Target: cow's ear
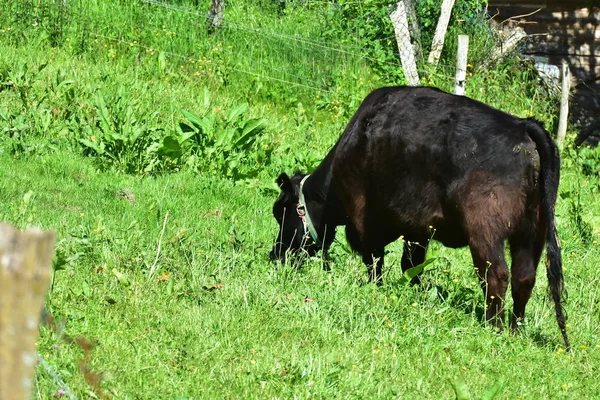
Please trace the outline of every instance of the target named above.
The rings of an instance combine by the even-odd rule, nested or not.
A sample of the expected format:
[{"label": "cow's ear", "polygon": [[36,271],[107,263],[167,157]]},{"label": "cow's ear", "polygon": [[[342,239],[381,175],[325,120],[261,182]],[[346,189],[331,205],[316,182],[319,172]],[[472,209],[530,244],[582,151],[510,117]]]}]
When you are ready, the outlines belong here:
[{"label": "cow's ear", "polygon": [[292,192],[293,194],[293,188],[291,180],[289,176],[285,173],[282,173],[277,177],[276,182],[277,184],[282,191],[283,192]]}]

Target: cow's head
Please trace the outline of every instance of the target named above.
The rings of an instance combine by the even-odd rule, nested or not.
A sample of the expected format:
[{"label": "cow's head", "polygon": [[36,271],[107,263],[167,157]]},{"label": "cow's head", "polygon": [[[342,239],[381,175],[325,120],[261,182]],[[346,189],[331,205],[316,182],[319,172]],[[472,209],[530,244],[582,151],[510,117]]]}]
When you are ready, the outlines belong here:
[{"label": "cow's head", "polygon": [[287,174],[283,173],[279,175],[276,181],[281,190],[281,192],[273,207],[273,214],[279,225],[279,229],[274,246],[270,254],[270,259],[273,261],[278,260],[285,261],[289,254],[297,255],[304,254],[311,256],[315,255],[318,250],[318,246],[310,238],[306,231],[306,228],[299,213],[298,208],[300,193],[300,183],[305,175],[297,173],[290,178]]}]

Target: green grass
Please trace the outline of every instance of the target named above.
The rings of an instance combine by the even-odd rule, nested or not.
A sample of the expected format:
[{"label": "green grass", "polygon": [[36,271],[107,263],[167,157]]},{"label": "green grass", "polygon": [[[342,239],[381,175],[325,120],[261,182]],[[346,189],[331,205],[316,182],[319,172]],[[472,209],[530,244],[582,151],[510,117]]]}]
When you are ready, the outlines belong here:
[{"label": "green grass", "polygon": [[[59,153],[23,161],[3,156],[0,178],[1,219],[21,227],[35,225],[58,232],[57,252],[68,261],[54,275],[54,282],[46,306],[70,336],[81,336],[96,342],[88,367],[102,375],[102,389],[116,398],[174,398],[179,395],[191,398],[264,398],[315,397],[387,398],[397,396],[435,398],[453,397],[453,386],[463,381],[476,399],[501,380],[500,398],[590,398],[600,395],[597,377],[600,354],[598,280],[595,275],[599,246],[584,247],[568,235],[568,223],[559,218],[564,245],[567,284],[570,295],[567,305],[573,354],[565,354],[551,308],[545,300],[546,280],[541,266],[539,281],[529,306],[527,324],[522,334],[498,333],[481,323],[482,300],[467,251],[440,248],[434,270],[427,273],[424,288],[399,286],[400,244],[391,245],[383,288],[366,283],[366,272],[358,257],[347,253],[342,244],[335,244],[333,271],[324,272],[319,261],[313,261],[300,270],[268,263],[266,257],[276,229],[269,211],[274,197],[215,178],[180,173],[151,179],[97,172],[89,160]],[[72,389],[82,397],[89,391],[77,366],[83,350],[66,342],[50,328],[43,326],[38,348],[41,355],[57,370]],[[47,398],[59,388],[43,369],[38,366],[37,382],[38,398]],[[155,275],[148,277],[160,240],[161,248]],[[564,213],[565,202],[559,204],[559,216]]]},{"label": "green grass", "polygon": [[[437,258],[420,287],[403,286],[400,267],[401,242],[389,245],[382,288],[367,283],[367,272],[359,258],[349,252],[341,231],[332,249],[332,271],[324,272],[321,260],[311,260],[301,269],[267,262],[267,254],[275,240],[276,224],[270,211],[278,192],[272,180],[282,171],[312,170],[329,150],[365,94],[374,87],[394,83],[373,73],[366,59],[318,47],[314,42],[341,45],[322,32],[331,16],[324,7],[293,7],[281,16],[265,2],[229,2],[228,21],[253,30],[224,29],[216,38],[197,28],[199,17],[135,2],[110,1],[70,2],[73,11],[63,23],[60,12],[48,7],[33,30],[30,3],[13,1],[0,14],[0,219],[21,228],[37,226],[57,232],[54,279],[46,305],[59,327],[41,326],[38,352],[80,398],[102,396],[98,388],[86,383],[80,363],[100,377],[100,388],[107,396],[121,399],[180,398],[493,398],[598,398],[600,394],[600,288],[597,268],[600,258],[600,207],[597,177],[582,174],[582,165],[595,172],[598,150],[587,149],[582,154],[566,145],[557,214],[569,298],[566,304],[573,353],[566,355],[546,291],[547,283],[542,262],[523,331],[496,333],[482,322],[483,302],[467,249],[451,250],[433,244]],[[533,115],[554,129],[556,101],[539,86],[532,71],[512,58],[489,70],[473,70],[467,81],[467,95],[522,117]],[[217,145],[210,140],[243,128],[262,117],[265,129],[255,132],[252,147],[235,146],[234,140]],[[35,397],[47,400],[60,388],[42,365],[37,366]],[[190,140],[179,124],[186,121],[185,110],[206,120]],[[425,71],[423,83],[452,89],[443,71]],[[302,26],[313,43],[275,39],[271,32],[294,36]],[[96,343],[89,356],[67,337],[82,337]],[[88,143],[105,143],[111,155],[92,149]],[[272,78],[294,79],[295,86]],[[320,91],[306,85],[317,79]],[[137,128],[144,133],[131,140]]]}]

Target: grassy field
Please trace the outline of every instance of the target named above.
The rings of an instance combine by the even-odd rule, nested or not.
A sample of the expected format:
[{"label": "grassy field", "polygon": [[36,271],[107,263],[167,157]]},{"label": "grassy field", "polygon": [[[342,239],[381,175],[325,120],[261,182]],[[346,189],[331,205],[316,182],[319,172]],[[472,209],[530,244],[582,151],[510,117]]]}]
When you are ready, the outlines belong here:
[{"label": "grassy field", "polygon": [[[347,54],[333,58],[307,43],[286,47],[264,32],[292,34],[302,25],[314,41],[327,39],[328,47],[341,46],[323,32],[327,16],[322,9],[299,8],[276,20],[277,11],[260,12],[267,2],[231,1],[229,24],[262,31],[257,37],[226,30],[216,38],[186,27],[198,17],[175,10],[156,12],[139,2],[91,1],[86,9],[72,9],[69,23],[56,23],[54,9],[47,10],[49,24],[34,29],[16,24],[8,14],[1,14],[0,50],[0,219],[22,228],[35,225],[58,232],[53,280],[46,306],[57,323],[41,326],[38,352],[46,362],[37,367],[35,399],[48,399],[65,389],[82,398],[153,399],[250,398],[598,398],[600,394],[600,280],[596,271],[600,258],[600,213],[596,149],[573,150],[571,132],[563,153],[563,169],[557,212],[568,296],[565,304],[573,352],[566,354],[546,292],[547,281],[542,263],[523,331],[498,333],[482,323],[483,301],[467,250],[450,250],[433,243],[434,267],[425,274],[421,288],[401,285],[401,242],[390,244],[381,288],[367,283],[367,273],[359,257],[350,253],[341,233],[332,249],[332,270],[326,273],[318,258],[297,269],[267,261],[277,231],[270,211],[278,192],[273,181],[279,172],[314,168],[340,134],[359,101],[371,88],[390,83],[376,73],[367,60]],[[538,118],[554,129],[556,100],[543,91],[528,68],[513,60],[486,71],[473,70],[467,83],[467,94],[514,114]],[[441,74],[427,74],[424,83],[447,88],[451,85]],[[259,38],[265,39],[252,56],[241,50]],[[90,352],[68,339],[81,337],[94,343]],[[274,70],[288,81],[293,70],[296,85],[275,80]],[[12,2],[13,9],[27,14],[32,11]],[[172,54],[190,55],[180,63]]]}]

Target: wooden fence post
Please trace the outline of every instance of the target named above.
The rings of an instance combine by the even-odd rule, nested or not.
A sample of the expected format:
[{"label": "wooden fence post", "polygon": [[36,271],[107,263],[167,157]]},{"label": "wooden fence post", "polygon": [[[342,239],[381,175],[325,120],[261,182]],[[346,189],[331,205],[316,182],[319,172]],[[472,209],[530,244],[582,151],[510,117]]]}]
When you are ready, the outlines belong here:
[{"label": "wooden fence post", "polygon": [[438,21],[432,44],[432,48],[427,62],[436,66],[439,61],[443,47],[446,32],[448,24],[450,19],[451,13],[455,0],[443,0],[441,14]]},{"label": "wooden fence post", "polygon": [[218,29],[221,25],[223,20],[224,0],[212,0],[210,9],[208,15],[209,32],[213,32]]},{"label": "wooden fence post", "polygon": [[569,68],[567,62],[563,60],[562,64],[561,75],[561,97],[560,106],[559,123],[557,133],[557,144],[561,149],[565,138],[567,127],[569,108],[570,77]]},{"label": "wooden fence post", "polygon": [[458,45],[457,56],[456,69],[455,84],[454,93],[458,95],[464,95],[465,91],[465,84],[466,74],[467,60],[469,41],[469,35],[458,35]]},{"label": "wooden fence post", "polygon": [[402,66],[404,74],[410,86],[415,86],[419,84],[419,78],[415,60],[414,51],[410,39],[410,33],[408,27],[408,20],[404,3],[402,0],[398,2],[396,10],[390,15],[394,28]]},{"label": "wooden fence post", "polygon": [[0,400],[22,400],[31,398],[32,388],[32,378],[37,359],[36,342],[38,335],[38,326],[41,310],[50,281],[52,256],[55,239],[54,233],[33,229],[22,232],[6,224],[0,224]]}]

